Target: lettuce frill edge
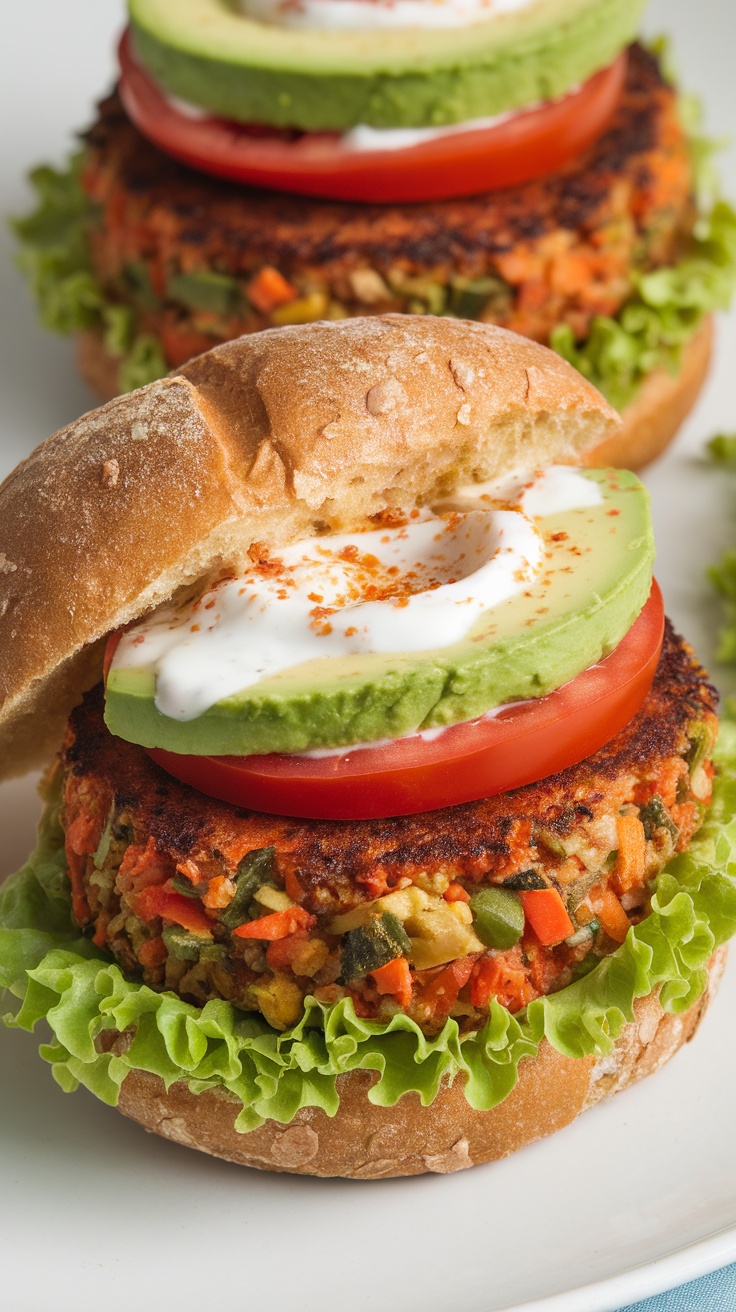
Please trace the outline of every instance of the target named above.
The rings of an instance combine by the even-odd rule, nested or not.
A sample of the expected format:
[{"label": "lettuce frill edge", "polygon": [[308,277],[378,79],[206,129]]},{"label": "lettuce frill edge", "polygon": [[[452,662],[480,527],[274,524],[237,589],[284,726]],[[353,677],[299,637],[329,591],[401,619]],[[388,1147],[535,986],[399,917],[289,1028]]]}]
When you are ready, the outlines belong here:
[{"label": "lettuce frill edge", "polygon": [[[479,1110],[496,1107],[515,1087],[520,1061],[536,1055],[543,1036],[560,1052],[572,1058],[606,1055],[633,1014],[633,1002],[657,989],[665,1011],[684,1012],[703,994],[711,954],[736,931],[736,725],[724,724],[716,751],[718,768],[711,811],[688,852],[675,858],[655,882],[650,916],[630,930],[624,943],[586,975],[557,993],[536,1000],[516,1017],[494,1001],[482,1030],[462,1036],[455,1019],[448,1019],[440,1034],[429,1039],[410,1018],[396,1014],[387,1025],[357,1018],[350,999],[327,1005],[308,997],[301,1022],[280,1034],[262,1020],[217,999],[200,1008],[129,979],[82,935],[72,921],[58,806],[51,804],[42,822],[38,848],[27,864],[0,888],[0,986],[19,1001],[4,1017],[5,1024],[30,1031],[45,1020],[52,1036],[40,1049],[64,1091],[83,1085],[108,1104],[117,1103],[121,1084],[132,1069],[158,1074],[167,1087],[183,1079],[194,1093],[220,1088],[229,1091],[241,1105],[235,1127],[245,1133],[269,1119],[288,1124],[302,1107],[319,1107],[332,1117],[339,1106],[338,1076],[361,1068],[379,1074],[368,1096],[375,1104],[392,1105],[408,1091],[417,1091],[424,1105],[431,1104],[442,1084],[461,1076],[469,1106]],[[109,1030],[125,1037],[111,1044],[100,1039]]]}]

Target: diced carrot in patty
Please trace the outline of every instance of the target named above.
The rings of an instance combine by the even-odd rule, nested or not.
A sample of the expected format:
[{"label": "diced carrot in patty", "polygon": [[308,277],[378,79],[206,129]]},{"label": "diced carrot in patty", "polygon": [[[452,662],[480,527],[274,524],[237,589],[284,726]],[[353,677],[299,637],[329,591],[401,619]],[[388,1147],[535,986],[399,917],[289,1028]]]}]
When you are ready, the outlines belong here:
[{"label": "diced carrot in patty", "polygon": [[406,1008],[410,1005],[412,997],[412,981],[409,963],[405,957],[398,957],[370,973],[380,994],[394,996],[401,1006]]},{"label": "diced carrot in patty", "polygon": [[631,814],[618,816],[616,824],[617,830],[618,852],[614,873],[614,881],[617,893],[622,894],[636,887],[641,887],[645,882],[646,859],[646,840],[643,827],[638,817]]},{"label": "diced carrot in patty", "polygon": [[554,888],[550,888],[526,890],[519,893],[525,915],[541,944],[551,946],[558,944],[575,931],[559,892]]},{"label": "diced carrot in patty", "polygon": [[285,938],[301,929],[310,929],[316,922],[316,918],[301,907],[296,906],[276,912],[242,924],[233,930],[233,936],[261,940],[275,940]]},{"label": "diced carrot in patty", "polygon": [[150,885],[139,892],[131,899],[134,912],[144,921],[149,922],[159,917],[169,921],[195,933],[210,933],[212,925],[200,903],[196,900],[185,896],[163,885]]},{"label": "diced carrot in patty", "polygon": [[281,273],[274,267],[266,266],[251,280],[246,289],[246,293],[251,303],[260,311],[265,314],[281,305],[286,304],[296,299],[299,294],[297,289],[285,279]]},{"label": "diced carrot in patty", "polygon": [[450,903],[459,901],[467,903],[470,901],[470,895],[459,883],[451,883],[448,887],[444,894],[444,899]]},{"label": "diced carrot in patty", "polygon": [[630,925],[627,915],[614,891],[609,887],[599,885],[591,890],[589,897],[590,903],[595,911],[603,929],[608,936],[616,942],[623,942],[628,932]]},{"label": "diced carrot in patty", "polygon": [[478,1008],[487,1008],[495,995],[500,1004],[508,1008],[512,1013],[521,1010],[536,994],[527,977],[517,949],[511,953],[482,958],[474,972],[471,990],[471,1002]]},{"label": "diced carrot in patty", "polygon": [[142,943],[138,951],[138,958],[140,962],[144,967],[155,968],[162,964],[166,960],[167,954],[167,950],[162,937],[158,936]]}]

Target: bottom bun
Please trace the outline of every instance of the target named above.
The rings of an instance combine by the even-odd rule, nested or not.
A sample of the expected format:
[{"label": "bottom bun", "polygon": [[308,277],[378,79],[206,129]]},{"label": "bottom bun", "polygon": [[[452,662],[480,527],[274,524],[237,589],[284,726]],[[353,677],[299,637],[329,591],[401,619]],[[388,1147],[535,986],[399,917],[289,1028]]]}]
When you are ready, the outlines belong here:
[{"label": "bottom bun", "polygon": [[601,444],[586,456],[590,467],[616,467],[637,470],[648,464],[661,454],[675,436],[695,404],[708,373],[712,353],[714,332],[713,321],[709,315],[684,349],[679,370],[674,377],[664,370],[657,370],[644,381],[634,401],[622,410],[623,428],[612,438]]},{"label": "bottom bun", "polygon": [[[623,428],[612,438],[593,450],[587,461],[591,466],[639,469],[653,460],[665,449],[694,405],[707,374],[712,351],[713,323],[709,316],[684,349],[680,368],[675,377],[660,369],[645,380],[635,400],[622,411]],[[119,360],[107,351],[101,338],[93,333],[82,333],[76,337],[76,355],[78,370],[92,392],[102,400],[108,400],[118,394]]]},{"label": "bottom bun", "polygon": [[339,1077],[340,1107],[334,1119],[315,1107],[302,1109],[287,1127],[270,1120],[252,1132],[240,1135],[233,1127],[238,1105],[232,1095],[211,1091],[194,1095],[182,1081],[167,1091],[160,1077],[133,1070],[121,1086],[119,1109],[143,1127],[166,1138],[232,1162],[266,1170],[318,1176],[371,1179],[455,1171],[499,1159],[567,1125],[589,1107],[659,1069],[694,1034],[721,979],[726,957],[725,946],[711,958],[707,991],[689,1011],[679,1016],[662,1011],[656,992],[634,1003],[634,1020],[626,1025],[607,1058],[565,1058],[543,1039],[537,1058],[521,1060],[518,1083],[506,1100],[490,1111],[475,1111],[466,1103],[460,1079],[442,1089],[432,1104],[424,1109],[417,1094],[407,1094],[393,1107],[375,1106],[366,1097],[377,1076],[362,1070]]}]

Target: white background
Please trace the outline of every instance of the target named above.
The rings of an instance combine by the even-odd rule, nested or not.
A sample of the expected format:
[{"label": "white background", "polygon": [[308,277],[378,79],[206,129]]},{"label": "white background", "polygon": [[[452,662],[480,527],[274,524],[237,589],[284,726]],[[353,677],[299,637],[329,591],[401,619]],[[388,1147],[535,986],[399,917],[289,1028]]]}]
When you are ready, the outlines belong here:
[{"label": "white background", "polygon": [[[274,1312],[449,1311],[488,1312],[560,1294],[544,1308],[585,1312],[618,1306],[736,1255],[736,1135],[734,1131],[736,962],[695,1043],[660,1075],[589,1114],[567,1131],[501,1164],[450,1177],[368,1184],[316,1182],[250,1173],[151,1138],[85,1093],[62,1096],[27,1035],[0,1030],[0,1307],[8,1312],[167,1310],[209,1305]],[[0,214],[23,212],[30,199],[22,175],[36,161],[61,161],[113,76],[115,38],[124,17],[121,0],[44,0],[12,5],[6,0],[0,49]],[[705,566],[735,534],[736,488],[698,457],[704,439],[721,428],[736,430],[736,316],[720,323],[717,360],[707,391],[673,451],[648,473],[660,552],[657,570],[671,616],[710,661],[718,608],[703,582]],[[74,373],[70,344],[39,329],[30,299],[12,266],[12,240],[0,229],[0,477],[43,438],[91,406],[92,400]],[[708,128],[718,136],[736,131],[736,8],[727,0],[655,0],[647,17],[648,32],[671,31],[683,84],[706,99]],[[29,781],[0,788],[0,877],[16,868],[31,846],[36,803]],[[736,198],[736,148],[729,146],[720,159],[726,190]],[[561,1291],[604,1280],[576,1295]]]}]

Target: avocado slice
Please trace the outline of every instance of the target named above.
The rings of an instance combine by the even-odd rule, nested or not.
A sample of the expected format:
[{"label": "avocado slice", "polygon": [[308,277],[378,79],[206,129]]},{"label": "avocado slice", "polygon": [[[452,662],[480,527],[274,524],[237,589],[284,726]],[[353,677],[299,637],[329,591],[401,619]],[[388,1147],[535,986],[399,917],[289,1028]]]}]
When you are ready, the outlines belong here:
[{"label": "avocado slice", "polygon": [[645,0],[543,0],[474,24],[448,29],[379,29],[357,32],[295,30],[250,20],[227,0],[128,0],[135,55],[169,93],[230,119],[311,130],[345,130],[362,123],[376,127],[435,126],[498,114],[559,97],[610,63],[635,36]]},{"label": "avocado slice", "polygon": [[375,741],[474,718],[503,703],[538,697],[558,688],[613,651],[643,607],[650,591],[654,548],[648,494],[636,476],[621,470],[587,471],[585,476],[601,484],[601,504],[539,519],[549,555],[546,568],[533,585],[485,613],[461,642],[420,653],[366,654],[312,660],[284,670],[220,702],[196,718],[185,722],[161,715],[154,704],[155,676],[152,668],[112,668],[108,677],[105,718],[111,732],[129,741],[185,754],[239,755],[274,752],[298,752],[320,747]]}]

